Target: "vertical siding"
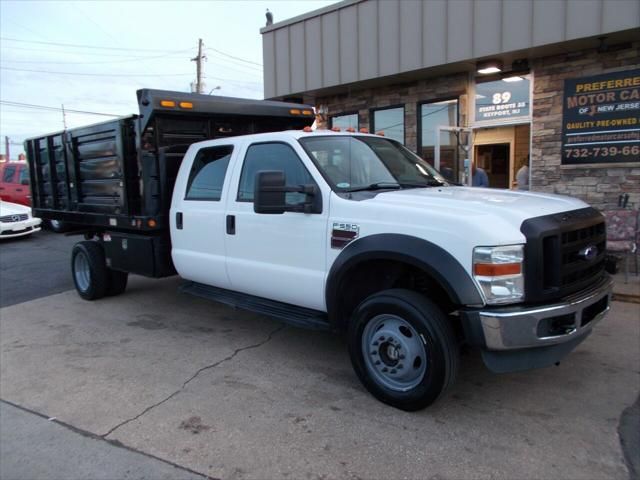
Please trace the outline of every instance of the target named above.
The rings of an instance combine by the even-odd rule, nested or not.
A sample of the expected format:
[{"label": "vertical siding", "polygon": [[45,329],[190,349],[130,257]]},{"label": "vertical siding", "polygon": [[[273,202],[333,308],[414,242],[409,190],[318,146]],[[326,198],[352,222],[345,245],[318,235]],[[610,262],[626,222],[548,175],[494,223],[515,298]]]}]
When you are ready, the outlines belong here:
[{"label": "vertical siding", "polygon": [[405,0],[399,3],[400,9],[400,71],[408,71],[417,69],[422,67],[422,34],[423,30],[422,19],[422,7],[423,3],[419,0]]},{"label": "vertical siding", "polygon": [[564,41],[565,27],[565,20],[566,6],[564,2],[556,1],[534,1],[533,10],[533,45],[539,45]]},{"label": "vertical siding", "polygon": [[423,22],[424,26],[423,35],[423,62],[424,66],[432,66],[446,63],[447,55],[447,4],[446,0],[432,0],[423,4]]},{"label": "vertical siding", "polygon": [[280,29],[275,32],[275,46],[276,86],[276,91],[277,95],[286,95],[291,92],[290,77],[291,68],[289,45],[289,29]]},{"label": "vertical siding", "polygon": [[399,2],[391,1],[382,1],[378,0],[378,28],[380,37],[378,42],[379,70],[379,75],[391,75],[400,71],[400,34],[399,11]]},{"label": "vertical siding", "polygon": [[636,0],[604,0],[602,11],[602,27],[603,33],[609,32],[617,30],[628,29],[636,27],[640,24],[640,1]]},{"label": "vertical siding", "polygon": [[567,40],[589,36],[595,31],[600,31],[602,0],[567,0],[566,35]]},{"label": "vertical siding", "polygon": [[472,45],[473,39],[473,5],[472,0],[458,0],[447,2],[447,54],[446,58],[448,62],[453,62],[467,59],[473,57],[473,49]]},{"label": "vertical siding", "polygon": [[376,0],[357,4],[358,14],[358,56],[360,76],[360,80],[374,77],[378,75],[378,31],[377,26],[378,22],[377,13],[377,4]]},{"label": "vertical siding", "polygon": [[533,0],[520,0],[516,1],[502,1],[502,43],[500,47],[503,51],[514,50],[529,48],[532,44],[532,30]]},{"label": "vertical siding", "polygon": [[364,0],[337,4],[334,8],[324,9],[321,13],[263,30],[264,91],[267,98],[293,94],[461,61],[473,61],[478,58],[586,37],[593,37],[611,32],[640,27],[640,0]]},{"label": "vertical siding", "polygon": [[272,33],[262,35],[263,51],[263,80],[264,98],[270,98],[276,96],[275,73],[275,47],[274,45],[275,35]]},{"label": "vertical siding", "polygon": [[304,24],[302,23],[292,25],[289,31],[290,33],[290,55],[291,63],[290,67],[291,75],[291,91],[294,92],[306,91],[306,66],[305,37]]},{"label": "vertical siding", "polygon": [[339,21],[340,29],[340,75],[341,73],[340,83],[348,83],[357,81],[359,77],[358,68],[358,20],[357,13],[358,11],[356,7],[341,9]]},{"label": "vertical siding", "polygon": [[307,90],[319,88],[323,87],[322,62],[322,53],[321,49],[322,41],[321,21],[318,17],[305,21],[305,40],[306,58]]},{"label": "vertical siding", "polygon": [[500,0],[485,0],[479,5],[475,5],[473,9],[473,56],[484,56],[493,54],[501,49],[501,34],[502,6],[503,2]]},{"label": "vertical siding", "polygon": [[323,73],[323,85],[334,85],[340,83],[339,28],[339,21],[338,12],[332,12],[321,17],[322,23],[322,51]]}]

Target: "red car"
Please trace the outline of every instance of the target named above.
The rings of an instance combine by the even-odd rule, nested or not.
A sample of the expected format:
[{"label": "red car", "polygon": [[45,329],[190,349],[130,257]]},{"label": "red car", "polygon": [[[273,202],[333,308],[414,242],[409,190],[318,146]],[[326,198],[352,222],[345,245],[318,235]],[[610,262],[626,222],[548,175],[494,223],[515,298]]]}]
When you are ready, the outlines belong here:
[{"label": "red car", "polygon": [[31,206],[31,193],[29,183],[29,175],[28,164],[25,162],[7,162],[0,164],[0,199],[7,202],[17,203],[27,206]]}]

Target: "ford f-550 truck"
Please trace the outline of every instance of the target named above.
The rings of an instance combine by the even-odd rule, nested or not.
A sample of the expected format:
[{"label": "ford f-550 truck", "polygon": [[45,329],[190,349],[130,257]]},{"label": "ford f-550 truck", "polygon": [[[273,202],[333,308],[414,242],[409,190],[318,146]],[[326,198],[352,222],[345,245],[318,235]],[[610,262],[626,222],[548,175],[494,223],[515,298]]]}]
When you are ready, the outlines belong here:
[{"label": "ford f-550 truck", "polygon": [[[71,268],[78,294],[89,301],[124,291],[128,272],[157,277],[177,272],[184,280],[182,291],[279,318],[291,324],[346,333],[352,365],[365,387],[379,400],[404,410],[416,410],[434,403],[455,381],[461,344],[480,348],[486,366],[497,373],[554,365],[584,340],[610,307],[611,280],[604,271],[605,227],[602,215],[578,199],[545,194],[465,187],[450,184],[427,163],[393,139],[361,133],[297,130],[217,138],[192,144],[182,158],[174,181],[158,183],[172,188],[172,197],[153,215],[128,216],[111,209],[96,209],[85,218],[81,194],[59,212],[46,204],[46,194],[34,192],[35,213],[45,218],[66,217],[83,226],[85,239],[72,248]],[[155,169],[145,175],[144,161],[161,164],[167,153],[147,151],[129,160],[114,151],[117,165],[139,173],[119,186],[130,195],[128,205],[156,194]],[[78,156],[79,149],[66,145],[67,161],[86,173],[105,168]],[[36,185],[42,185],[33,148],[28,150]],[[148,131],[140,127],[135,137],[142,148]],[[62,192],[79,187],[70,176]],[[284,110],[305,110],[305,106],[287,106]],[[60,141],[74,137],[68,132]],[[199,102],[196,97],[180,101]]]}]

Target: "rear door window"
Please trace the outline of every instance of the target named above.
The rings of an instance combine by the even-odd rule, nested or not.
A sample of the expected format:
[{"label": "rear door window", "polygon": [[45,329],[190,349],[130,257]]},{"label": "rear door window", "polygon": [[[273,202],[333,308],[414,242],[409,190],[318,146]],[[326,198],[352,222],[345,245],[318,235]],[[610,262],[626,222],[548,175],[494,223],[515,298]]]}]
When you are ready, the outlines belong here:
[{"label": "rear door window", "polygon": [[14,178],[16,170],[16,166],[13,165],[9,165],[4,168],[2,180],[5,183],[14,183]]},{"label": "rear door window", "polygon": [[197,154],[192,165],[187,186],[185,200],[194,200],[217,201],[221,199],[223,186],[226,173],[233,149],[232,145],[205,148],[201,149]]}]

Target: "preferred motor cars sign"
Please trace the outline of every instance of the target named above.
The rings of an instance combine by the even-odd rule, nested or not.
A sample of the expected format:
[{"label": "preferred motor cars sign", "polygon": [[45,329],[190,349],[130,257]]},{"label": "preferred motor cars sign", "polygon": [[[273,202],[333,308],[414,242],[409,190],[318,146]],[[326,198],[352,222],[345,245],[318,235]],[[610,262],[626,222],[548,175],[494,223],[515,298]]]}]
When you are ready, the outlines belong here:
[{"label": "preferred motor cars sign", "polygon": [[564,81],[562,151],[562,164],[614,163],[627,162],[640,162],[640,69],[636,69],[577,79],[568,79]]}]

